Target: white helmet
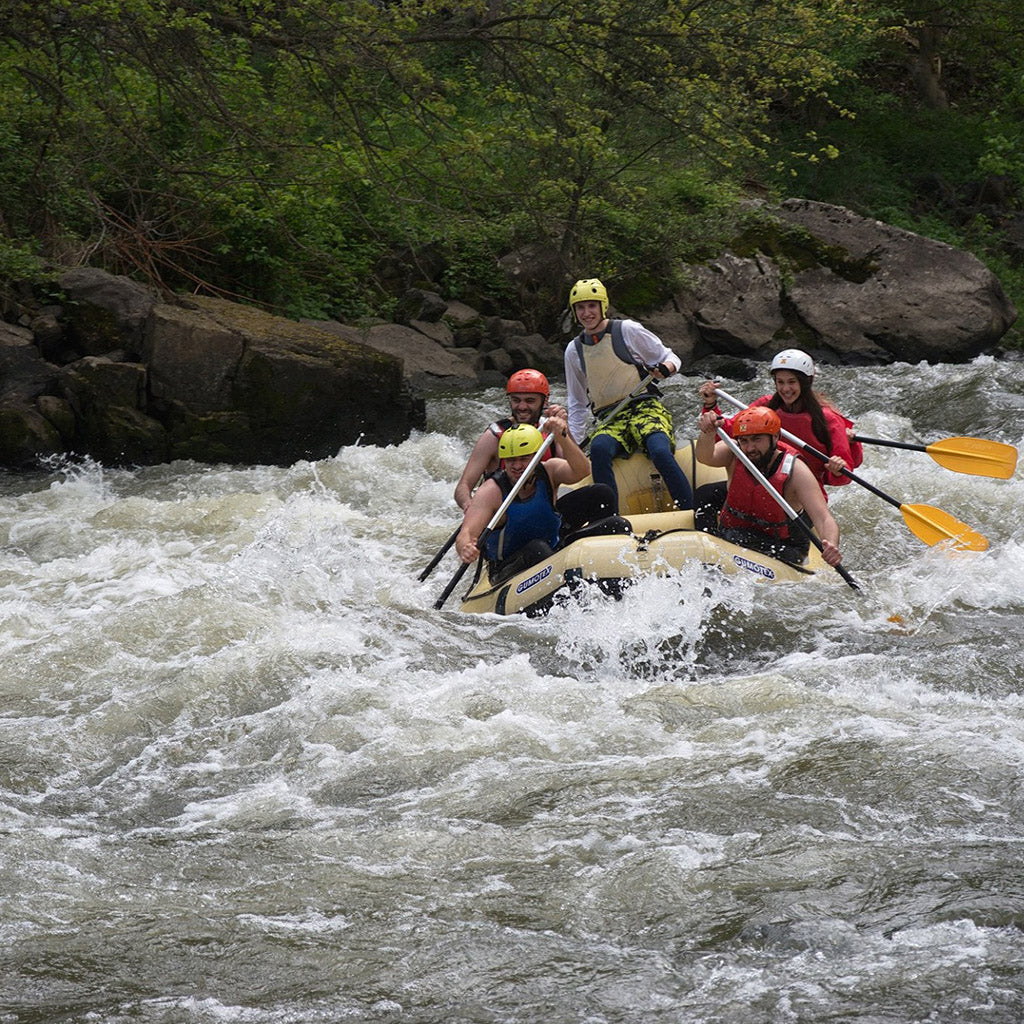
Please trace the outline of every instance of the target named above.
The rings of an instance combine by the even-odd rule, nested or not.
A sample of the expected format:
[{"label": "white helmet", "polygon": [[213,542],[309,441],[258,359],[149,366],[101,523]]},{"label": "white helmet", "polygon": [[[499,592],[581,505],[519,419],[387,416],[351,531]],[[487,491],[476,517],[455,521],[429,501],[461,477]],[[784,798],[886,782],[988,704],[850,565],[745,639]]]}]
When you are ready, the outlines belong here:
[{"label": "white helmet", "polygon": [[816,372],[814,362],[808,354],[799,349],[787,349],[778,353],[773,359],[770,366],[770,374],[780,369],[785,369],[801,373],[813,378]]}]

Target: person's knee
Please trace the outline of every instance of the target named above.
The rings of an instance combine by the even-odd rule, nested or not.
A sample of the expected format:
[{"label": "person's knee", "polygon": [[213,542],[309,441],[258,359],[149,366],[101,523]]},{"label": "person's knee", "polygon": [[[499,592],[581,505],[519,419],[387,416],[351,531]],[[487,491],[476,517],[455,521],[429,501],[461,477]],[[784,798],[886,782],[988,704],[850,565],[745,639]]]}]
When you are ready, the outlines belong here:
[{"label": "person's knee", "polygon": [[726,494],[726,485],[717,483],[703,485],[697,488],[694,497],[694,521],[695,529],[705,532],[712,533],[716,532],[718,523],[718,515],[725,500]]},{"label": "person's knee", "polygon": [[665,456],[672,457],[672,445],[668,435],[661,431],[657,431],[647,436],[644,440],[644,444],[648,454],[652,461],[656,458],[660,458]]},{"label": "person's knee", "polygon": [[496,584],[502,582],[544,559],[548,558],[553,553],[553,549],[549,543],[540,539],[535,539],[529,541],[513,555],[499,562],[491,564],[490,573],[491,582]]},{"label": "person's knee", "polygon": [[590,492],[590,502],[593,507],[607,514],[611,514],[617,509],[617,495],[614,489],[605,483],[594,483]]},{"label": "person's knee", "polygon": [[610,464],[616,454],[616,451],[619,447],[618,443],[612,436],[605,434],[596,436],[591,445],[589,454],[592,463],[597,462],[604,464]]},{"label": "person's knee", "polygon": [[658,432],[645,439],[645,448],[648,456],[654,465],[666,478],[670,475],[683,475],[676,462],[670,439],[664,433]]}]

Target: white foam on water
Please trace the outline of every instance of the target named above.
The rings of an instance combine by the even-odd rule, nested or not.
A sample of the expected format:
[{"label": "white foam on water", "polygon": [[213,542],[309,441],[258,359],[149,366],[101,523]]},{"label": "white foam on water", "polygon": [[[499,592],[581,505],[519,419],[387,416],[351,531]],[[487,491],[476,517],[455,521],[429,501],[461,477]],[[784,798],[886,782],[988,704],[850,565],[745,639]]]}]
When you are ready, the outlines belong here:
[{"label": "white foam on water", "polygon": [[[64,465],[30,478],[4,478],[0,506],[0,805],[6,997],[16,1007],[58,1007],[103,1022],[549,1019],[638,1022],[924,1018],[940,1005],[967,1018],[1015,1024],[1022,1011],[1019,865],[1024,722],[1021,691],[1022,480],[992,481],[948,473],[923,454],[870,449],[863,476],[899,499],[943,508],[990,538],[987,553],[960,555],[922,545],[891,506],[854,484],[833,494],[848,566],[862,585],[769,585],[698,569],[642,580],[617,602],[595,591],[538,619],[466,615],[431,605],[458,565],[450,552],[425,583],[415,579],[459,521],[450,495],[472,442],[502,401],[501,389],[432,403],[433,428],[385,450],[353,445],[322,462],[243,469],[182,464],[135,471]],[[976,412],[1007,423],[1016,392],[1003,365],[985,362],[959,367],[828,368],[827,382],[869,435],[935,439],[948,394],[951,433],[984,433],[958,418]],[[677,385],[666,391],[684,425],[693,391]]]}]

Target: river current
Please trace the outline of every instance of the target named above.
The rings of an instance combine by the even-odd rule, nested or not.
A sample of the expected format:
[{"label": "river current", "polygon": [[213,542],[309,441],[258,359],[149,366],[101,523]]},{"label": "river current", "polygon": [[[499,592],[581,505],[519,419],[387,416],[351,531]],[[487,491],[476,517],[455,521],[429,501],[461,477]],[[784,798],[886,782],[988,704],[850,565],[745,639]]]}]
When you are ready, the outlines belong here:
[{"label": "river current", "polygon": [[[921,543],[895,507],[854,483],[831,492],[847,568],[860,584],[775,584],[690,569],[639,584],[618,602],[597,594],[536,619],[462,615],[458,588],[440,612],[432,604],[458,566],[451,552],[424,583],[416,578],[458,522],[450,495],[475,436],[505,405],[501,389],[430,397],[427,430],[394,447],[349,446],[324,462],[247,468],[180,463],[131,471],[70,462],[0,479],[0,1024],[334,1024],[774,1024],[806,1022],[1018,1024],[1024,1017],[1024,482],[954,474],[923,453],[869,446],[859,475],[903,503],[940,507],[989,539],[987,552],[959,554]],[[868,436],[927,443],[958,434],[1024,444],[1021,364],[982,357],[965,366],[822,367],[819,384]],[[664,388],[681,438],[693,435],[698,377],[681,375]],[[766,380],[724,382],[731,394],[752,399],[768,388]]]}]

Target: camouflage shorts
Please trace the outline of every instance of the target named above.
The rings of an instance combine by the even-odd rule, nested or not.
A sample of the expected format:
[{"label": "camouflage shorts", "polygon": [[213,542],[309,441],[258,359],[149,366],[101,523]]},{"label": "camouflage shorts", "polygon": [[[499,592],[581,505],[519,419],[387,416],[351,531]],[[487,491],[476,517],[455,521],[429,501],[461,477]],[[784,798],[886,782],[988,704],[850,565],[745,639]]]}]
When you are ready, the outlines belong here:
[{"label": "camouflage shorts", "polygon": [[660,431],[667,435],[674,450],[674,429],[671,415],[658,398],[644,398],[623,409],[607,424],[595,432],[594,436],[609,435],[619,442],[629,456],[643,448],[645,439],[650,435]]}]

